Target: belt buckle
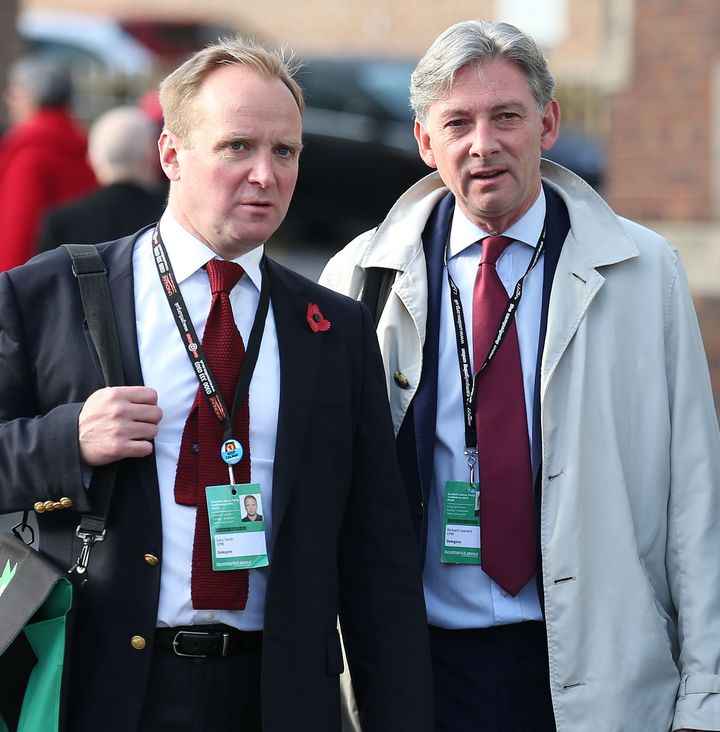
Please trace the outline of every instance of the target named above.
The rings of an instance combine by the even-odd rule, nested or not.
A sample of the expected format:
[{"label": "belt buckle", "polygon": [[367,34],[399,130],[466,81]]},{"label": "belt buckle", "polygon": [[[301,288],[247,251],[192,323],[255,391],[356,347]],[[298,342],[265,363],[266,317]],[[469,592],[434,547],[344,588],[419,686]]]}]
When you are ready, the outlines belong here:
[{"label": "belt buckle", "polygon": [[[217,631],[213,632],[189,631],[178,631],[172,641],[173,652],[178,656],[182,657],[203,658],[207,658],[209,654],[195,653],[186,653],[182,652],[178,649],[180,636],[189,636],[208,637],[216,634]],[[222,632],[222,643],[221,656],[227,656],[229,652],[230,636],[229,632]]]}]

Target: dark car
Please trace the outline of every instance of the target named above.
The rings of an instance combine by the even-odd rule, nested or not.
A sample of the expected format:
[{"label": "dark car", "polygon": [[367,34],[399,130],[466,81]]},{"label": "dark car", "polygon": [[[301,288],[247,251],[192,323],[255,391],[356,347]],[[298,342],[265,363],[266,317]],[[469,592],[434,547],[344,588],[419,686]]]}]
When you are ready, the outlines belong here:
[{"label": "dark car", "polygon": [[303,150],[297,187],[284,231],[339,245],[358,233],[380,222],[398,195],[412,183],[430,171],[420,159],[413,134],[413,118],[408,103],[410,75],[415,64],[411,61],[378,59],[359,60],[315,59],[304,62],[299,76],[306,98],[306,109],[303,120]]},{"label": "dark car", "polygon": [[[306,96],[303,137],[304,144],[297,187],[287,219],[279,234],[281,238],[294,238],[338,248],[359,233],[381,222],[399,195],[413,183],[431,171],[421,160],[413,133],[413,115],[409,105],[409,81],[416,61],[404,59],[345,59],[324,58],[304,60],[299,78]],[[600,186],[604,161],[601,148],[596,142],[579,133],[564,129],[554,148],[545,156],[573,170],[594,186]]]}]

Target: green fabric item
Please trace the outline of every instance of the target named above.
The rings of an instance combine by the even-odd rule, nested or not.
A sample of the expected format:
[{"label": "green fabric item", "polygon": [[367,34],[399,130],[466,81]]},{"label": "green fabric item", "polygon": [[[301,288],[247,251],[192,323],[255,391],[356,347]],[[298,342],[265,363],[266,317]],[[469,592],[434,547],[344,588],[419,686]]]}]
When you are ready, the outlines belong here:
[{"label": "green fabric item", "polygon": [[[23,630],[38,658],[38,662],[31,674],[25,694],[17,732],[57,732],[59,718],[61,687],[65,649],[66,627],[67,614],[71,608],[73,588],[69,580],[62,580],[56,584],[47,599]],[[5,732],[1,725],[0,732]]]}]

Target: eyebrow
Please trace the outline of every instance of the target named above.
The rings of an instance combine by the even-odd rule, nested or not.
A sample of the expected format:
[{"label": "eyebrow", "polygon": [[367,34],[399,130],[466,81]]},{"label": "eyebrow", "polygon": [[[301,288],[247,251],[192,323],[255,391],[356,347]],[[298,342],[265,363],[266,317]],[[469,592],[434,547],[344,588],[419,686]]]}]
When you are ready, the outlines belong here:
[{"label": "eyebrow", "polygon": [[[252,135],[238,132],[239,133],[230,133],[216,141],[212,148],[215,152],[221,150],[230,143],[238,141],[251,144],[256,140]],[[293,148],[300,152],[303,147],[302,139],[294,139],[292,140],[279,140],[272,145],[275,146],[285,146]]]},{"label": "eyebrow", "polygon": [[230,133],[215,141],[212,149],[215,151],[219,151],[232,142],[249,142],[251,138],[250,135],[238,133]]},{"label": "eyebrow", "polygon": [[[526,112],[527,108],[525,104],[520,101],[514,100],[509,101],[496,104],[490,107],[490,113],[494,114],[505,111],[519,111]],[[451,118],[468,114],[468,106],[457,106],[442,111],[439,115],[440,120]]]}]

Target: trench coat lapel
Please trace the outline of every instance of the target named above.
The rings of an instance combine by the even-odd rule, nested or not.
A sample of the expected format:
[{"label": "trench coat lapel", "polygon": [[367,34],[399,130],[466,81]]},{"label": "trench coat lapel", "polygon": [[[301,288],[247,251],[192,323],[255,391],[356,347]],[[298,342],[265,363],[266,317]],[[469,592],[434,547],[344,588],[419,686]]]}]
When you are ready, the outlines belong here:
[{"label": "trench coat lapel", "polygon": [[[600,215],[586,214],[584,208],[571,198],[565,201],[570,217],[570,230],[562,247],[552,283],[547,319],[547,325],[542,360],[540,393],[543,398],[559,362],[566,352],[583,321],[593,301],[605,283],[605,277],[600,270],[638,256],[637,245],[620,226],[609,208]],[[563,198],[566,194],[551,184],[549,187]]]},{"label": "trench coat lapel", "polygon": [[604,284],[605,278],[595,269],[587,265],[578,254],[577,243],[571,231],[564,244],[553,282],[540,378],[541,401],[557,366],[580,326],[592,302]]}]

